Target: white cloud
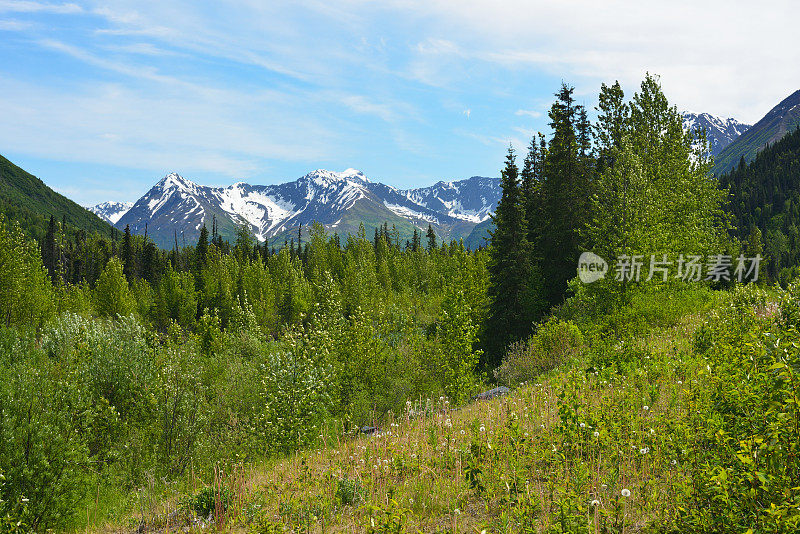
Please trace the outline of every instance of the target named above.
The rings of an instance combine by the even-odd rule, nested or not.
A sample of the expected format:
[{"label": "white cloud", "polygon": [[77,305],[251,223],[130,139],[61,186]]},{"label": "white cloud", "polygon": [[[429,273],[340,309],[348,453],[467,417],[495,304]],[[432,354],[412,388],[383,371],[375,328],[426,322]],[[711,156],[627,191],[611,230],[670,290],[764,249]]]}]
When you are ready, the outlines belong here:
[{"label": "white cloud", "polygon": [[534,118],[538,118],[542,116],[542,113],[538,111],[534,110],[532,110],[518,109],[515,113],[516,116],[528,116]]},{"label": "white cloud", "polygon": [[30,29],[32,27],[32,23],[15,20],[0,20],[0,30],[5,31],[22,31]]},{"label": "white cloud", "polygon": [[[800,5],[791,0],[770,0],[757,3],[739,0],[717,0],[698,2],[694,0],[661,1],[577,0],[558,2],[512,0],[499,4],[489,1],[435,0],[397,0],[391,4],[396,8],[417,13],[419,19],[431,21],[426,30],[436,35],[436,40],[426,39],[417,47],[421,56],[431,56],[431,50],[451,50],[451,61],[457,53],[465,61],[486,61],[506,68],[543,70],[577,85],[577,93],[594,94],[599,88],[599,82],[620,79],[628,93],[632,93],[647,71],[660,74],[667,94],[679,107],[692,107],[720,115],[732,115],[743,120],[756,120],[800,85],[800,48],[796,41],[796,26],[800,13]],[[430,80],[446,78],[453,67],[443,62],[426,61],[424,69],[417,64],[414,68]],[[436,47],[429,43],[447,43],[447,47]]]},{"label": "white cloud", "polygon": [[0,0],[0,12],[38,13],[67,14],[83,13],[83,8],[77,4],[71,3],[54,4],[25,0]]}]

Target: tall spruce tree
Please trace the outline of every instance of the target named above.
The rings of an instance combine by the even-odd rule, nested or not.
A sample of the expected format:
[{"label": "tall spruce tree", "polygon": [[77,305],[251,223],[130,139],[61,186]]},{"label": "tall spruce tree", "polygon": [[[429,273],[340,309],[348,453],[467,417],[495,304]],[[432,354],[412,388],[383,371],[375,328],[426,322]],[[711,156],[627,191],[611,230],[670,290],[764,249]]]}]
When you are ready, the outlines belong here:
[{"label": "tall spruce tree", "polygon": [[126,225],[123,240],[122,257],[123,273],[129,283],[133,280],[134,274],[134,256],[132,238],[129,225]]},{"label": "tall spruce tree", "polygon": [[509,147],[501,179],[502,195],[493,216],[495,228],[491,235],[488,294],[490,301],[484,337],[485,353],[485,364],[491,367],[499,365],[509,344],[529,336],[532,327],[531,270],[530,246],[527,237],[527,226],[524,207],[524,197],[519,183],[518,170],[513,149]]},{"label": "tall spruce tree", "polygon": [[552,306],[563,300],[567,287],[567,281],[576,276],[577,261],[580,254],[580,232],[589,219],[588,200],[590,194],[591,170],[587,163],[588,155],[581,154],[587,150],[588,123],[585,119],[583,107],[576,105],[572,95],[574,88],[563,83],[549,112],[553,133],[543,167],[542,194],[544,207],[540,224],[542,231],[540,248],[542,257],[542,273],[547,289],[547,299]]},{"label": "tall spruce tree", "polygon": [[435,251],[437,247],[436,235],[431,225],[429,224],[426,234],[428,241],[428,251],[431,252]]},{"label": "tall spruce tree", "polygon": [[202,269],[206,264],[208,255],[209,239],[209,233],[204,223],[201,229],[196,248],[196,255],[197,263],[196,270],[198,274]]}]

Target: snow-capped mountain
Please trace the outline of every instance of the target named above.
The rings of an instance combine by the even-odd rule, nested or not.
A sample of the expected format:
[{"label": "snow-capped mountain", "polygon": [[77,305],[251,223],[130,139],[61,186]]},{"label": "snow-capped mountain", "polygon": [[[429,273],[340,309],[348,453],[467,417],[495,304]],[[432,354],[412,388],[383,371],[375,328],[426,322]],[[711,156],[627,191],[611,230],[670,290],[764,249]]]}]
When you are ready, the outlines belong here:
[{"label": "snow-capped mountain", "polygon": [[710,148],[710,152],[711,156],[715,157],[727,146],[752,126],[744,124],[732,118],[723,119],[706,113],[702,113],[698,114],[690,112],[684,112],[682,116],[684,129],[689,130],[701,130],[705,129]]},{"label": "snow-capped mountain", "polygon": [[105,202],[86,208],[90,211],[94,213],[107,222],[113,225],[134,205],[130,202],[117,202],[111,201],[109,202]]},{"label": "snow-capped mountain", "polygon": [[176,238],[187,244],[194,243],[204,223],[210,231],[212,219],[216,218],[219,234],[232,238],[238,225],[246,223],[259,241],[279,239],[315,222],[321,223],[330,231],[342,234],[356,233],[361,223],[369,230],[385,222],[396,226],[402,236],[410,235],[415,227],[425,228],[431,223],[442,238],[466,237],[475,225],[487,219],[494,209],[501,195],[500,181],[496,178],[474,177],[456,182],[440,182],[428,188],[401,190],[369,180],[361,171],[348,169],[342,172],[316,170],[292,182],[265,186],[240,182],[227,187],[211,187],[199,185],[175,173],[167,174],[115,222],[115,226],[121,229],[129,225],[132,232],[140,234],[146,232],[159,246],[172,247]]}]

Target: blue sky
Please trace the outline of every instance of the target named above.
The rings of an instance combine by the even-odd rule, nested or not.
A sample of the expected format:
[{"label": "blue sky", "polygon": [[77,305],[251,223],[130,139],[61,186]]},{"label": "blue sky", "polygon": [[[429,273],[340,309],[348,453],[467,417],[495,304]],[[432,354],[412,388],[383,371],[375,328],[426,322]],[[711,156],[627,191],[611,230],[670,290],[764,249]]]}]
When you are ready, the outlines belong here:
[{"label": "blue sky", "polygon": [[659,74],[668,97],[679,107],[753,122],[800,85],[800,48],[795,27],[800,8],[791,1],[630,2],[585,0],[484,2],[439,0],[249,1],[232,2],[120,0],[66,3],[31,0],[0,0],[0,153],[83,205],[109,200],[135,200],[170,170],[202,184],[225,185],[238,181],[266,184],[292,180],[315,168],[361,168],[371,179],[404,188],[478,175],[498,176],[507,144],[522,148],[535,130],[547,131],[547,110],[562,80],[575,86],[577,101],[593,108],[600,83],[619,79],[630,95],[647,70]]}]

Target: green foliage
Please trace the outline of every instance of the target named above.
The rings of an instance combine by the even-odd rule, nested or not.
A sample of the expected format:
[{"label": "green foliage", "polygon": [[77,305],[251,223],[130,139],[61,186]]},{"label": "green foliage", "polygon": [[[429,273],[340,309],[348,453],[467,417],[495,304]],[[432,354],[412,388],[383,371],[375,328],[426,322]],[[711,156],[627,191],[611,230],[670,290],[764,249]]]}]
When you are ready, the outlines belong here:
[{"label": "green foliage", "polygon": [[224,513],[230,505],[233,497],[227,487],[222,487],[216,488],[212,486],[205,486],[193,495],[188,497],[182,501],[183,506],[194,513],[201,518],[205,518],[214,517],[218,509]]},{"label": "green foliage", "polygon": [[781,306],[789,320],[779,319],[774,314],[777,310],[767,302],[765,293],[756,289],[737,290],[728,306],[719,310],[701,338],[708,360],[702,387],[694,390],[691,399],[695,432],[689,451],[694,476],[686,484],[687,499],[676,520],[679,531],[687,532],[724,531],[746,531],[793,532],[800,528],[800,492],[800,411],[798,401],[800,393],[800,366],[796,348],[800,339],[796,324],[792,319],[798,300],[797,286],[793,286],[783,298]]},{"label": "green foliage", "polygon": [[122,263],[116,258],[111,258],[99,278],[94,296],[97,313],[102,317],[112,317],[129,315],[135,310],[135,302],[123,271]]},{"label": "green foliage", "polygon": [[36,245],[25,237],[17,224],[10,224],[0,215],[0,323],[6,326],[12,326],[38,328],[52,311],[53,292],[47,272],[43,266]]},{"label": "green foliage", "polygon": [[343,506],[357,505],[364,501],[366,496],[366,492],[358,478],[352,479],[347,478],[337,479],[335,497],[336,501]]},{"label": "green foliage", "polygon": [[39,239],[47,232],[48,220],[51,216],[58,221],[64,220],[71,228],[107,234],[111,227],[95,215],[76,203],[57,193],[47,186],[39,179],[15,165],[0,155],[0,211],[7,219],[17,221],[25,232],[30,236]]},{"label": "green foliage", "polygon": [[[722,208],[723,194],[715,180],[709,177],[711,163],[707,155],[705,139],[683,129],[681,116],[675,107],[670,107],[657,79],[649,74],[629,105],[622,102],[622,90],[617,85],[610,89],[604,86],[600,97],[603,114],[598,128],[603,164],[594,186],[592,198],[592,218],[584,230],[587,247],[605,259],[612,266],[622,256],[641,255],[647,260],[651,256],[687,254],[705,255],[713,253],[720,254],[731,248],[726,238]],[[604,280],[592,284],[586,291],[597,292],[606,303],[627,298],[626,291],[636,281],[616,280],[612,267]],[[647,278],[644,267],[640,280]],[[656,275],[652,282],[661,281]]]},{"label": "green foliage", "polygon": [[729,190],[729,208],[734,217],[736,229],[733,234],[746,243],[746,254],[751,257],[761,253],[765,258],[760,274],[773,281],[780,281],[785,286],[792,278],[800,259],[800,195],[798,191],[800,171],[800,126],[774,144],[763,149],[751,163],[734,168],[720,178],[721,184]]},{"label": "green foliage", "polygon": [[263,388],[261,392],[262,406],[259,423],[258,434],[264,448],[271,452],[290,452],[314,443],[320,437],[320,429],[330,401],[330,393],[331,369],[316,364],[313,341],[290,335],[287,341],[287,349],[271,354],[262,369],[262,380]]},{"label": "green foliage", "polygon": [[493,217],[496,226],[491,238],[488,294],[491,301],[486,328],[492,334],[486,339],[488,362],[494,366],[499,362],[508,344],[523,338],[529,334],[536,312],[534,305],[531,257],[531,248],[528,239],[528,225],[525,212],[525,198],[521,190],[513,150],[509,147],[501,183],[503,194]]},{"label": "green foliage", "polygon": [[584,344],[583,337],[577,326],[570,321],[561,321],[557,319],[550,319],[539,326],[536,331],[527,342],[521,342],[512,346],[501,364],[494,372],[495,376],[499,382],[511,386],[516,386],[534,379],[540,375],[565,363],[578,354]]},{"label": "green foliage", "polygon": [[453,402],[458,405],[464,404],[474,392],[478,382],[476,373],[481,351],[473,351],[473,346],[477,340],[477,325],[473,323],[470,308],[462,289],[450,289],[443,300],[440,324],[437,333],[437,339],[439,347],[439,363],[444,391]]},{"label": "green foliage", "polygon": [[18,518],[35,530],[73,526],[92,477],[91,472],[78,466],[90,466],[90,451],[84,437],[97,421],[98,412],[82,389],[77,371],[64,368],[30,346],[18,345],[14,349],[34,351],[30,361],[20,361],[3,370],[0,391],[0,462],[5,471],[6,481],[2,489],[2,499],[10,503],[27,499],[25,510]]}]

